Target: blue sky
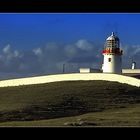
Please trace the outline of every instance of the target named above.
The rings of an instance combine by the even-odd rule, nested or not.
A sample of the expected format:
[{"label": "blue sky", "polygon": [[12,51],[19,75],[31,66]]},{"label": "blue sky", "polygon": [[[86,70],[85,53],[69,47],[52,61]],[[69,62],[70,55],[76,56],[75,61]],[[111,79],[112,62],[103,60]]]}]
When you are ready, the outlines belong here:
[{"label": "blue sky", "polygon": [[[110,35],[112,31],[116,32],[119,37],[121,41],[121,47],[125,50],[124,61],[124,67],[129,67],[129,59],[128,54],[131,58],[131,50],[133,53],[132,57],[135,59],[139,59],[140,31],[140,14],[121,13],[109,14],[90,13],[90,14],[51,14],[47,13],[41,14],[2,14],[1,12],[0,17],[0,63],[2,68],[0,68],[0,72],[8,73],[25,74],[41,74],[61,71],[58,64],[62,65],[62,63],[71,62],[79,63],[79,65],[89,65],[93,64],[94,67],[99,67],[102,60],[101,54],[99,54],[103,47],[106,38]],[[33,70],[38,68],[38,70]]]},{"label": "blue sky", "polygon": [[134,44],[139,44],[140,42],[139,35],[140,37],[140,14],[97,14],[93,13],[95,14],[0,14],[0,43],[3,45],[8,43],[8,42],[15,46],[16,47],[23,49],[29,47],[29,48],[33,48],[39,45],[42,45],[47,42],[63,42],[68,43],[73,42],[79,39],[80,38],[84,38],[90,40],[95,40],[103,42],[107,35],[109,35],[112,30],[117,31],[119,36],[121,39],[123,43]]}]

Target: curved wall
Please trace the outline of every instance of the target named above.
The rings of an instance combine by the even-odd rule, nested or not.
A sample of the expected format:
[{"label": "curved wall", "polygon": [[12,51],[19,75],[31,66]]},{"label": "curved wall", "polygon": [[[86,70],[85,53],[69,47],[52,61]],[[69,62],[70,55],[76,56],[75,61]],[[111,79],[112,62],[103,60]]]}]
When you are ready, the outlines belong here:
[{"label": "curved wall", "polygon": [[134,86],[140,87],[140,80],[132,77],[126,76],[115,74],[96,73],[73,73],[69,74],[65,74],[49,75],[45,76],[31,77],[25,78],[13,79],[0,81],[0,87],[16,86],[25,85],[37,84],[46,83],[61,81],[66,81],[89,80],[101,80],[110,81],[114,81],[122,83],[125,83]]}]

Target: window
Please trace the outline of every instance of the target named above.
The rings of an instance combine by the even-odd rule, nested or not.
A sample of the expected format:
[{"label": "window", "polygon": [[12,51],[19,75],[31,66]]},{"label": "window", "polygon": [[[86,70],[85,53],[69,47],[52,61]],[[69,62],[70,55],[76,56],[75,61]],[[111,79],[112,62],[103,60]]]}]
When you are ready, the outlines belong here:
[{"label": "window", "polygon": [[108,58],[108,62],[111,62],[111,58]]}]

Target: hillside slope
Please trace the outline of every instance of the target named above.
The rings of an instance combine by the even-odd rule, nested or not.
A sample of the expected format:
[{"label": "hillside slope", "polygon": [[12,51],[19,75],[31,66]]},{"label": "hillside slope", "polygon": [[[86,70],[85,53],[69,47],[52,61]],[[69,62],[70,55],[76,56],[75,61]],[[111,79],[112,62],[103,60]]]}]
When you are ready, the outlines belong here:
[{"label": "hillside slope", "polygon": [[71,127],[84,126],[96,127],[108,126],[112,127],[121,126],[128,126],[126,127],[133,126],[140,126],[140,104],[133,104],[133,105],[125,107],[126,108],[118,108],[105,110],[101,112],[86,113],[86,114],[75,116],[70,117],[66,117],[51,119],[38,120],[30,121],[13,121],[0,123],[0,126],[57,126],[61,127],[73,126]]},{"label": "hillside slope", "polygon": [[45,84],[14,87],[10,87],[0,88],[0,122],[13,121],[23,121],[35,120],[50,119],[62,117],[74,116],[92,112],[101,112],[109,109],[124,108],[131,105],[140,103],[140,88],[135,87],[124,84],[116,83],[118,82],[96,81],[68,81],[66,82],[57,82]]}]

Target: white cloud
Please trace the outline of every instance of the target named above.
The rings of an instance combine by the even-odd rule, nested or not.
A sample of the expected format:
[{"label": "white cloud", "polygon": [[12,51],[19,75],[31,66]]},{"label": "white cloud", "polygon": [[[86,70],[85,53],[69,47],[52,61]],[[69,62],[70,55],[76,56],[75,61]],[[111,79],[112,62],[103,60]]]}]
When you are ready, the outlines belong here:
[{"label": "white cloud", "polygon": [[94,46],[91,42],[81,39],[76,42],[77,43],[69,44],[63,44],[52,42],[48,43],[43,48],[43,46],[36,48],[33,49],[27,52],[15,50],[9,44],[2,49],[2,52],[0,52],[0,61],[1,67],[0,72],[11,72],[19,74],[32,74],[41,74],[46,73],[44,74],[51,73],[61,73],[62,71],[62,64],[67,63],[67,68],[68,72],[74,69],[78,69],[78,64],[73,67],[70,65],[68,65],[68,63],[71,63],[76,61],[76,63],[82,63],[80,64],[81,66],[83,62],[85,66],[86,59],[88,60],[86,61],[91,61],[97,63],[97,60],[91,60],[95,58],[90,56],[95,53],[89,50],[92,50]]},{"label": "white cloud", "polygon": [[85,51],[91,51],[93,48],[93,44],[92,44],[88,41],[84,39],[80,39],[82,40],[78,40],[76,43],[76,46],[81,49]]},{"label": "white cloud", "polygon": [[42,56],[43,52],[41,48],[36,48],[34,49],[33,50],[34,54],[38,56]]},{"label": "white cloud", "polygon": [[3,48],[3,52],[4,54],[8,54],[11,53],[11,46],[9,44]]},{"label": "white cloud", "polygon": [[22,57],[22,54],[18,53],[20,52],[16,50],[13,52],[14,57]]},{"label": "white cloud", "polygon": [[[102,62],[102,58],[101,50],[103,49],[103,45],[96,43],[96,44],[87,40],[83,39],[81,39],[71,44],[62,44],[53,42],[51,43],[47,43],[47,45],[41,46],[28,51],[21,51],[13,49],[9,44],[3,48],[0,52],[0,63],[1,69],[0,67],[0,72],[9,73],[17,73],[19,77],[19,75],[35,75],[55,73],[61,73],[62,71],[62,67],[65,62],[66,66],[66,70],[70,72],[71,71],[77,70],[78,72],[78,68],[84,66],[100,66]],[[129,46],[131,45],[126,45],[121,47],[124,51],[123,60],[123,65],[126,66],[130,66],[130,57],[134,57],[136,60],[140,60],[140,45],[135,45]],[[136,66],[140,65],[140,62],[138,61]]]}]

